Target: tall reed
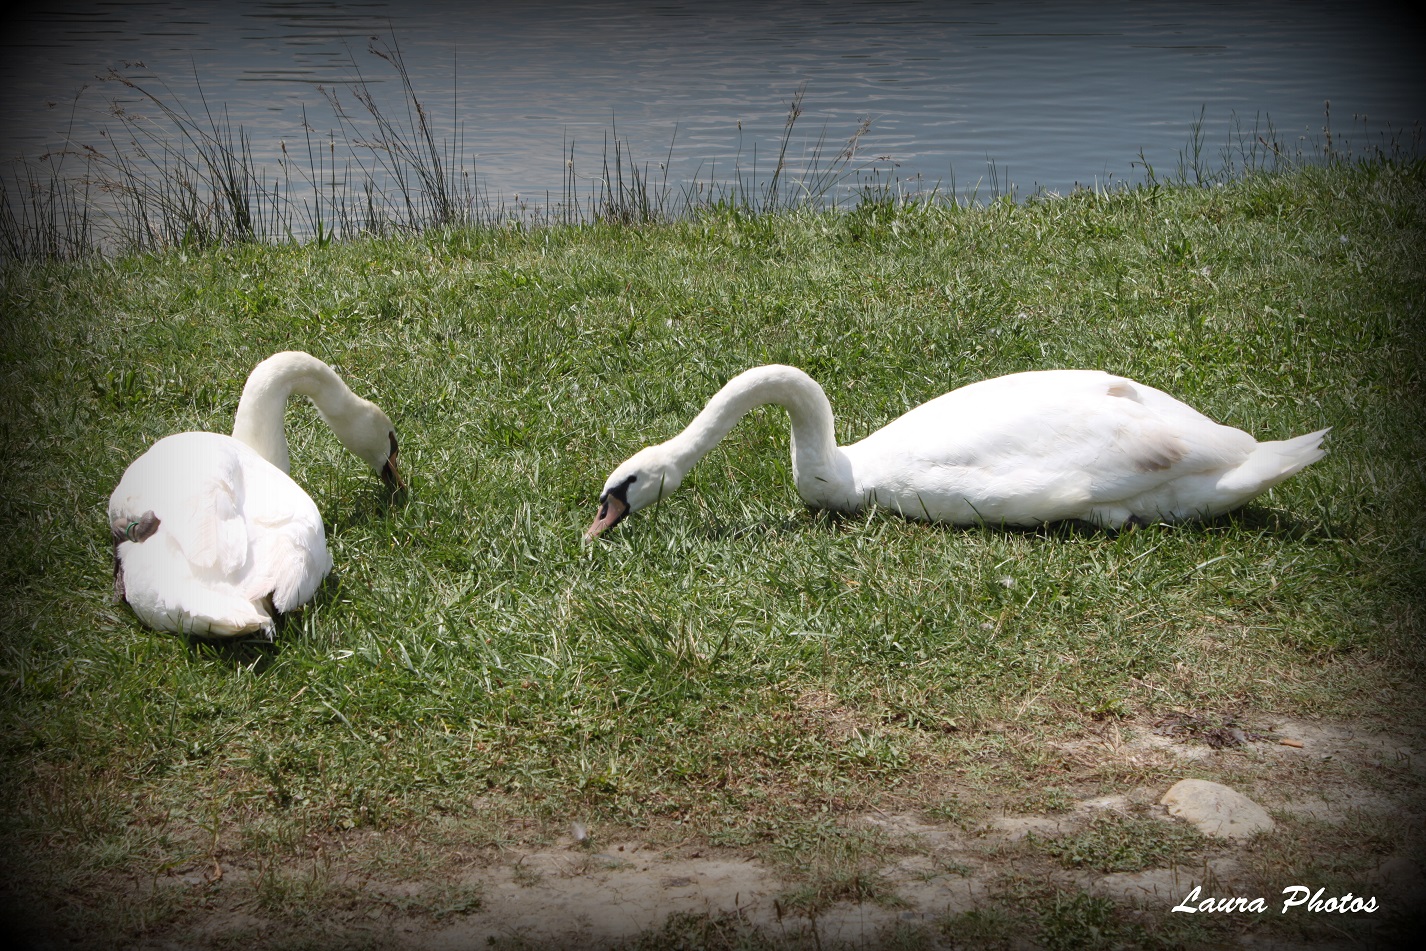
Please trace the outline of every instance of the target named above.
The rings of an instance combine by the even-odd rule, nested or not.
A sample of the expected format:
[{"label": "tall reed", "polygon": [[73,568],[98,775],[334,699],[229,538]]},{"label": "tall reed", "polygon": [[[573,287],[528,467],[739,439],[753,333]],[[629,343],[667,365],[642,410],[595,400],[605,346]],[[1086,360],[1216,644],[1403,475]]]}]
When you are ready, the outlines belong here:
[{"label": "tall reed", "polygon": [[90,177],[65,178],[61,163],[48,161],[47,156],[38,161],[18,164],[12,168],[8,179],[0,179],[0,256],[20,260],[40,259],[69,260],[80,258],[92,252],[97,243],[91,211]]},{"label": "tall reed", "polygon": [[128,137],[124,148],[111,136],[112,150],[103,154],[102,168],[110,174],[102,182],[121,204],[115,220],[125,245],[140,249],[189,243],[201,245],[268,238],[280,232],[286,209],[279,191],[265,179],[253,156],[250,138],[241,125],[234,129],[224,106],[216,117],[202,90],[195,68],[194,79],[202,115],[196,117],[168,88],[162,96],[113,70],[108,79],[138,96],[139,102],[157,110],[158,120],[114,100],[112,113]]},{"label": "tall reed", "polygon": [[[898,180],[890,156],[863,157],[858,150],[872,123],[866,117],[836,150],[829,146],[827,125],[797,154],[794,134],[804,114],[805,85],[797,89],[788,106],[772,169],[761,171],[756,141],[745,161],[741,125],[732,169],[721,178],[712,164],[672,185],[676,128],[657,171],[635,160],[632,144],[611,120],[595,175],[581,175],[573,140],[565,140],[560,194],[540,202],[515,197],[512,204],[483,190],[473,162],[468,159],[454,91],[449,122],[438,120],[420,97],[394,34],[387,41],[373,38],[366,51],[398,77],[399,106],[383,103],[353,55],[349,91],[317,87],[336,117],[337,127],[322,134],[310,124],[304,105],[300,129],[306,161],[281,138],[275,175],[258,162],[248,130],[232,123],[226,108],[211,108],[194,69],[197,108],[191,111],[170,87],[155,91],[115,71],[106,78],[121,91],[109,103],[115,127],[101,131],[101,145],[74,144],[0,174],[0,255],[13,259],[74,258],[90,254],[250,241],[313,241],[321,244],[362,234],[413,232],[469,225],[572,226],[589,223],[645,224],[719,207],[749,214],[903,199],[979,202],[979,182],[962,197],[952,176],[949,193]],[[1246,125],[1235,115],[1216,161],[1206,154],[1205,110],[1199,112],[1173,174],[1163,176],[1139,153],[1146,185],[1177,184],[1204,186],[1307,162],[1353,161],[1353,147],[1332,126],[1328,105],[1321,143],[1285,143],[1269,121]],[[1420,155],[1421,127],[1390,131],[1355,157],[1380,158]],[[995,161],[987,161],[990,200],[1015,199],[1016,187]]]},{"label": "tall reed", "polygon": [[364,227],[355,230],[380,230],[390,227],[415,230],[471,223],[480,220],[474,176],[465,174],[459,123],[454,138],[438,143],[430,115],[418,96],[394,36],[389,42],[373,40],[367,51],[392,67],[399,78],[405,113],[404,122],[388,116],[353,58],[352,64],[358,80],[349,88],[371,124],[366,132],[360,119],[347,109],[336,89],[321,89],[337,117],[348,146],[348,152],[361,171],[366,199]]}]

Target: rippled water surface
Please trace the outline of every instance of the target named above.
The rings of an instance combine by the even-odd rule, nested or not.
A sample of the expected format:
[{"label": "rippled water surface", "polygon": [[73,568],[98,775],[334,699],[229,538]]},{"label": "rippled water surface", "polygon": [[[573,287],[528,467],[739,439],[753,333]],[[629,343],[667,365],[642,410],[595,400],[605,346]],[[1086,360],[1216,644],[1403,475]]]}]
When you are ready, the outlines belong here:
[{"label": "rippled water surface", "polygon": [[824,132],[829,157],[869,118],[857,155],[884,178],[958,185],[1012,179],[1020,191],[1142,178],[1140,154],[1161,169],[1173,169],[1199,116],[1208,157],[1230,141],[1230,131],[1273,128],[1283,142],[1312,144],[1322,139],[1328,99],[1333,130],[1366,144],[1422,119],[1421,30],[1405,6],[1357,2],[1146,2],[1052,3],[1033,0],[749,3],[459,2],[452,0],[368,0],[364,2],[85,2],[6,11],[0,62],[0,158],[35,157],[51,149],[97,143],[117,125],[109,110],[145,108],[127,89],[103,78],[111,69],[196,111],[207,106],[245,129],[261,162],[303,139],[303,117],[319,136],[339,126],[321,89],[344,97],[359,76],[395,108],[398,86],[393,68],[368,50],[371,36],[397,44],[441,139],[459,146],[487,191],[503,197],[559,193],[569,144],[581,174],[594,175],[612,126],[642,164],[671,158],[674,180],[711,179],[771,168],[790,102],[801,86],[806,91],[791,150],[803,162]]}]

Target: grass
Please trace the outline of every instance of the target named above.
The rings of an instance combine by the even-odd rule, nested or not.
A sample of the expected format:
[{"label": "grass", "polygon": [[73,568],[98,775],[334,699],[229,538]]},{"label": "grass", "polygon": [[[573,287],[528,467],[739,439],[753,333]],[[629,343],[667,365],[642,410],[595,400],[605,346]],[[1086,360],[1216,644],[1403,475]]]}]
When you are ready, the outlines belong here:
[{"label": "grass", "polygon": [[[469,857],[556,839],[579,821],[602,843],[623,836],[752,854],[798,883],[791,904],[811,911],[845,899],[892,900],[878,869],[899,847],[856,824],[869,811],[924,810],[970,828],[1015,805],[1058,811],[1079,798],[1182,778],[1163,761],[1063,753],[1069,743],[1185,710],[1230,712],[1237,722],[1290,716],[1391,721],[1414,737],[1422,725],[1423,335],[1426,178],[1419,162],[1375,161],[1262,175],[1211,188],[1157,186],[971,207],[940,201],[867,201],[852,210],[751,214],[731,204],[655,224],[454,228],[312,245],[221,244],[109,259],[7,261],[0,275],[0,368],[9,477],[0,491],[0,627],[0,836],[7,915],[32,940],[201,941],[201,922],[218,913],[289,923],[304,915],[350,946],[369,940],[368,905],[478,911],[480,889],[453,886]],[[784,414],[755,411],[673,496],[592,544],[581,543],[606,473],[640,446],[673,435],[733,373],[767,361],[798,364],[826,386],[846,443],[951,386],[1042,366],[1101,366],[1157,386],[1266,439],[1334,426],[1328,457],[1239,513],[1212,523],[1105,534],[1063,526],[1028,532],[935,528],[876,513],[846,519],[805,510],[791,486]],[[331,362],[397,421],[410,497],[396,505],[304,407],[288,414],[295,472],[325,516],[338,575],[270,648],[213,649],[145,630],[113,603],[104,503],[126,464],[162,434],[229,427],[246,371],[282,348],[304,348]],[[1019,933],[1053,946],[1091,946],[1139,933],[1105,899],[1037,896],[1040,903],[966,919],[988,943]],[[1256,874],[1279,886],[1329,831],[1304,825],[1302,843],[1277,842]],[[763,946],[737,919],[671,923],[731,946]],[[1272,788],[1261,767],[1235,753],[1198,773]],[[1340,845],[1345,879],[1381,848],[1376,833]]]},{"label": "grass", "polygon": [[1086,867],[1109,873],[1141,871],[1145,869],[1167,867],[1189,857],[1203,841],[1201,835],[1190,827],[1147,817],[1104,816],[1095,819],[1080,831],[1051,838],[1044,846],[1047,852],[1069,868]]}]

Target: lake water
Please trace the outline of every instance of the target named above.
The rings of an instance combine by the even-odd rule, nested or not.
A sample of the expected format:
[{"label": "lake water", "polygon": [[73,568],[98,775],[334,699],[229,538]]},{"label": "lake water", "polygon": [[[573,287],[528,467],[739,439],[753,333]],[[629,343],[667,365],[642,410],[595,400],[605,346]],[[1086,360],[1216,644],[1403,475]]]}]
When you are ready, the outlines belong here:
[{"label": "lake water", "polygon": [[1162,171],[1173,170],[1199,117],[1209,160],[1238,132],[1273,126],[1281,142],[1310,149],[1324,138],[1324,103],[1330,100],[1332,132],[1362,146],[1413,126],[1426,115],[1420,66],[1423,36],[1406,6],[1365,2],[1202,2],[985,0],[981,2],[806,0],[798,2],[455,2],[451,0],[372,0],[301,2],[74,0],[6,12],[0,51],[0,159],[29,158],[69,145],[99,144],[115,101],[131,111],[145,108],[120,86],[97,79],[111,69],[200,111],[195,76],[210,107],[244,128],[262,163],[303,141],[302,116],[320,136],[338,125],[319,86],[345,97],[359,74],[393,109],[401,99],[391,65],[367,51],[371,36],[397,43],[440,138],[458,143],[487,193],[505,200],[559,195],[570,143],[582,176],[596,173],[612,125],[640,163],[669,162],[672,181],[713,180],[771,170],[790,102],[801,86],[806,94],[789,155],[802,162],[824,133],[829,157],[869,118],[856,163],[885,180],[989,190],[1013,180],[1019,194],[1142,179],[1141,154]]}]

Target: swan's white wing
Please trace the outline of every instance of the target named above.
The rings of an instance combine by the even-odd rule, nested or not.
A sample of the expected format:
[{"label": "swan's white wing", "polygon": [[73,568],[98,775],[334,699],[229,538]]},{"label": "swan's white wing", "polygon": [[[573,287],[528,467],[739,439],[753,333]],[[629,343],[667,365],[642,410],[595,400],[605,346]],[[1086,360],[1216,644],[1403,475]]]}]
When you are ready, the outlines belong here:
[{"label": "swan's white wing", "polygon": [[249,557],[248,527],[242,512],[245,448],[230,438],[213,433],[189,432],[162,438],[128,468],[109,500],[110,522],[135,520],[152,511],[160,520],[160,531],[171,538],[193,570],[227,578],[242,570]]},{"label": "swan's white wing", "polygon": [[286,612],[310,600],[332,567],[320,513],[312,499],[289,476],[260,459],[262,466],[251,466],[247,475],[246,515],[253,544],[252,569],[243,582],[243,589],[255,597],[270,596],[278,612]]},{"label": "swan's white wing", "polygon": [[922,405],[847,450],[867,495],[910,516],[957,522],[1030,524],[1074,517],[1105,521],[1096,510],[1157,490],[1186,474],[1240,465],[1256,444],[1249,435],[1221,425],[1159,392],[1098,371],[1044,371],[997,378],[957,390]]},{"label": "swan's white wing", "polygon": [[123,542],[118,550],[127,602],[141,621],[153,628],[205,636],[223,637],[271,630],[273,622],[269,614],[231,583],[195,573],[191,562],[172,536],[164,533],[161,529],[142,543]]},{"label": "swan's white wing", "polygon": [[124,541],[117,546],[127,600],[141,619],[154,627],[223,637],[272,627],[264,605],[268,598],[279,612],[289,610],[309,600],[331,566],[320,516],[313,501],[287,476],[247,446],[225,435],[195,432],[175,435],[159,441],[128,469],[110,499],[110,520],[121,525],[151,512],[158,518],[158,529],[142,542]]}]

